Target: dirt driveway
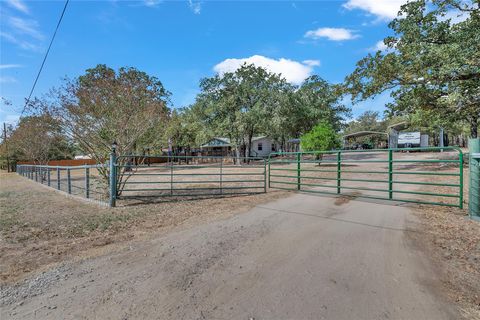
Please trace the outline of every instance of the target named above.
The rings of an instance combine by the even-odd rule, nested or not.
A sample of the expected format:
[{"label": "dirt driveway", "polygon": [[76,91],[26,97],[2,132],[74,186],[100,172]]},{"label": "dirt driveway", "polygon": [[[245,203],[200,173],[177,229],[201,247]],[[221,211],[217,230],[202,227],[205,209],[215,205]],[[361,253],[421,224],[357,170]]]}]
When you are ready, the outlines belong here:
[{"label": "dirt driveway", "polygon": [[133,243],[122,251],[72,264],[66,264],[41,274],[16,286],[5,287],[0,301],[3,317],[15,319],[266,319],[461,319],[460,315],[452,304],[445,299],[438,274],[424,254],[415,243],[413,235],[419,232],[417,221],[407,206],[352,201],[301,194],[260,205],[245,213],[182,230],[145,242]]}]

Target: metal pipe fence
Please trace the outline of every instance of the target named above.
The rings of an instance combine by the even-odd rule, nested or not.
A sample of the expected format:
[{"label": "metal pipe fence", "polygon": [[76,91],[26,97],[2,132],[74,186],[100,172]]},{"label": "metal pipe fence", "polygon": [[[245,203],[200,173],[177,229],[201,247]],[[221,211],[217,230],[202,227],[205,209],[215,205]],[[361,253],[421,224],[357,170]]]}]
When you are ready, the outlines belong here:
[{"label": "metal pipe fence", "polygon": [[[100,201],[114,207],[117,200],[126,201],[145,199],[141,202],[150,202],[163,198],[178,199],[265,193],[269,189],[277,189],[336,195],[346,195],[354,197],[456,207],[463,208],[463,153],[459,148],[451,147],[433,148],[357,150],[346,150],[319,152],[272,153],[268,159],[251,157],[183,156],[160,156],[166,160],[155,163],[149,161],[150,156],[122,155],[111,154],[110,161],[106,164],[69,167],[25,165],[17,165],[18,174],[66,193]],[[105,172],[105,177],[101,176],[100,171]]]},{"label": "metal pipe fence", "polygon": [[117,190],[113,191],[119,200],[123,200],[143,198],[186,197],[195,197],[245,195],[263,193],[267,192],[266,167],[266,160],[262,158],[248,157],[241,157],[237,158],[231,157],[201,156],[178,156],[166,157],[165,163],[149,164],[147,155],[141,163],[136,163],[130,159],[137,159],[137,157],[128,155],[112,159],[116,164],[114,169],[117,177]]},{"label": "metal pipe fence", "polygon": [[100,165],[68,166],[29,165],[17,165],[17,173],[38,183],[55,189],[70,195],[104,203],[108,203],[109,196],[108,191],[108,185],[100,174],[98,169],[106,166],[102,164]]}]

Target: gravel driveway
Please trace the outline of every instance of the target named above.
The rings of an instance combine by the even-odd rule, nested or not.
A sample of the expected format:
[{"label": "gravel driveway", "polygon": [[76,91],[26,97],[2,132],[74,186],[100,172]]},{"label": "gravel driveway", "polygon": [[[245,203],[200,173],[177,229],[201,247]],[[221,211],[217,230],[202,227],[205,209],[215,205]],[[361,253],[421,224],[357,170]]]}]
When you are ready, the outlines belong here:
[{"label": "gravel driveway", "polygon": [[175,232],[147,242],[134,243],[122,251],[72,264],[66,264],[12,287],[3,287],[1,297],[2,319],[168,319],[461,319],[455,308],[446,300],[436,271],[411,235],[418,232],[417,222],[407,206],[353,201],[302,194],[295,195],[259,206],[245,213]]}]

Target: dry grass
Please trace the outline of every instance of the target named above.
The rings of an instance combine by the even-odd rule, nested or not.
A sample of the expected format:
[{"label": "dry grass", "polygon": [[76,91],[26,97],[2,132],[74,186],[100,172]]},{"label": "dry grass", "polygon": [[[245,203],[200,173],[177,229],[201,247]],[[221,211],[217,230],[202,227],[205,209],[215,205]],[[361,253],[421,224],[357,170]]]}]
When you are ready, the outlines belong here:
[{"label": "dry grass", "polygon": [[[471,319],[480,319],[480,222],[474,221],[468,218],[465,209],[442,207],[432,207],[424,206],[414,211],[420,219],[424,231],[422,240],[426,246],[432,257],[443,274],[444,284],[449,289],[450,297],[460,305],[466,318]],[[468,202],[468,179],[465,179],[465,206]],[[428,180],[438,182],[444,181],[445,177],[433,177]],[[448,191],[446,187],[437,187],[433,190],[440,192]],[[468,177],[468,172],[465,168],[465,177]]]},{"label": "dry grass", "polygon": [[231,197],[227,202],[224,198],[204,199],[193,201],[176,201],[174,206],[171,202],[165,202],[150,204],[139,204],[112,209],[70,198],[15,174],[0,173],[0,276],[1,282],[15,281],[52,264],[68,259],[89,254],[95,249],[111,244],[109,248],[132,239],[139,239],[166,231],[174,227],[227,216],[247,210],[257,205],[284,196],[283,192],[276,192],[251,196]]}]

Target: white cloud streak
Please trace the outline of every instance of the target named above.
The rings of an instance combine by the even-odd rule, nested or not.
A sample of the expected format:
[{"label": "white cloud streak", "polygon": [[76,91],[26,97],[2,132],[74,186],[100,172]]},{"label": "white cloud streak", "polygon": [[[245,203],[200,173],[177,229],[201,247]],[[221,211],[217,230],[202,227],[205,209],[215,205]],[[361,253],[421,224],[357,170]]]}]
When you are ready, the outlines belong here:
[{"label": "white cloud streak", "polygon": [[349,29],[341,28],[317,28],[319,29],[307,31],[304,36],[306,38],[316,39],[325,38],[332,41],[338,41],[351,40],[359,37],[359,35],[355,34],[355,31]]},{"label": "white cloud streak", "polygon": [[0,33],[0,37],[4,39],[9,42],[14,44],[25,50],[35,51],[37,52],[41,51],[41,47],[28,41],[22,40],[9,33],[1,32]]},{"label": "white cloud streak", "polygon": [[16,32],[27,35],[38,40],[42,40],[44,39],[44,35],[39,31],[37,30],[39,29],[38,22],[34,20],[26,20],[21,18],[15,17],[9,17],[9,24]]},{"label": "white cloud streak", "polygon": [[6,69],[17,68],[21,68],[22,66],[23,65],[15,64],[0,64],[0,69]]},{"label": "white cloud streak", "polygon": [[30,12],[29,8],[28,7],[25,3],[20,0],[7,0],[7,4],[16,9],[26,14],[29,14]]},{"label": "white cloud streak", "polygon": [[214,66],[214,71],[221,75],[227,72],[233,72],[239,68],[244,64],[253,64],[258,67],[262,67],[270,72],[281,75],[289,82],[293,84],[299,84],[312,74],[314,67],[320,65],[320,61],[316,60],[306,60],[302,62],[281,58],[277,60],[259,55],[255,55],[248,58],[244,58],[238,59],[234,58],[225,60]]},{"label": "white cloud streak", "polygon": [[0,83],[16,83],[17,81],[17,79],[13,77],[9,76],[0,76]]}]

